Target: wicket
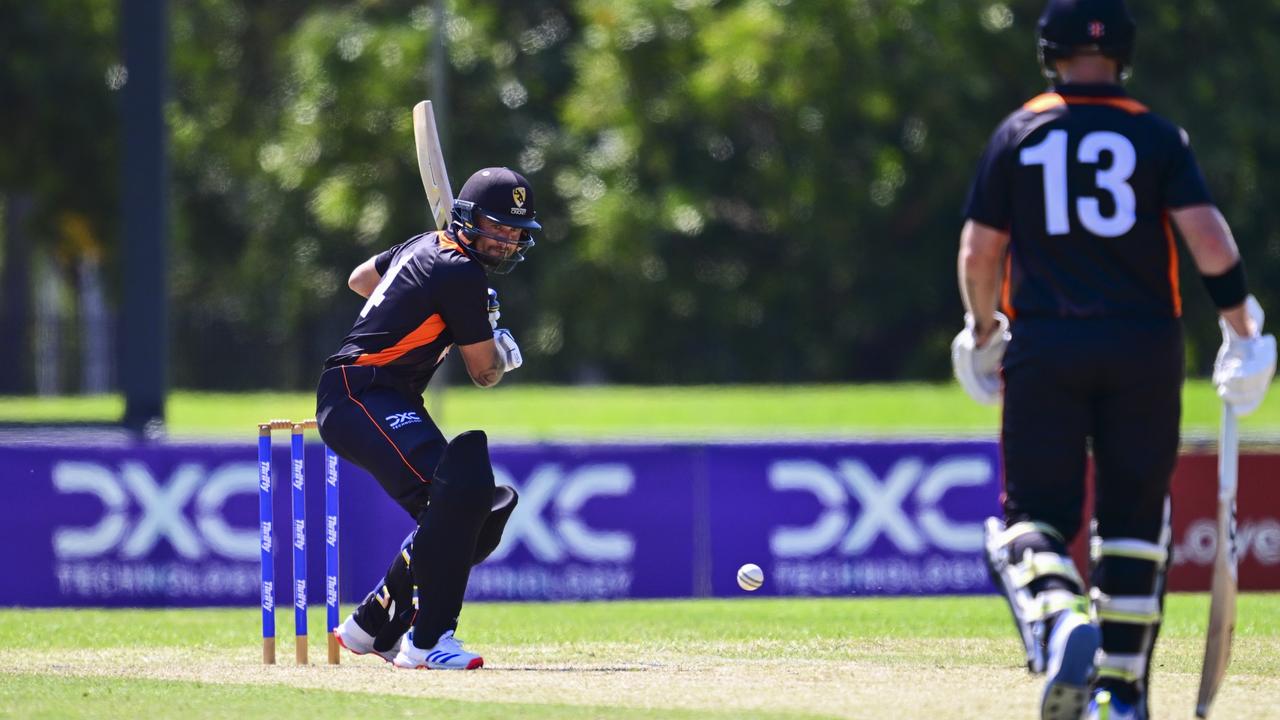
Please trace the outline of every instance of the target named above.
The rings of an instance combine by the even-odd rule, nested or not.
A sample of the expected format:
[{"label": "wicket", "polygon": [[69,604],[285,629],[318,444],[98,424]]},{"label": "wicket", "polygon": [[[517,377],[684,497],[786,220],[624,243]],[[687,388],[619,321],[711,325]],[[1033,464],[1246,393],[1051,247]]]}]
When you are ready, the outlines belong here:
[{"label": "wicket", "polygon": [[[274,515],[272,504],[273,476],[271,462],[271,442],[272,430],[291,430],[290,461],[292,508],[293,581],[297,665],[308,664],[307,615],[307,548],[306,537],[304,431],[318,427],[314,418],[305,421],[272,420],[258,425],[261,592],[263,664],[275,664]],[[340,623],[338,571],[338,456],[325,445],[325,545],[328,664],[339,664],[339,647],[334,632]]]}]

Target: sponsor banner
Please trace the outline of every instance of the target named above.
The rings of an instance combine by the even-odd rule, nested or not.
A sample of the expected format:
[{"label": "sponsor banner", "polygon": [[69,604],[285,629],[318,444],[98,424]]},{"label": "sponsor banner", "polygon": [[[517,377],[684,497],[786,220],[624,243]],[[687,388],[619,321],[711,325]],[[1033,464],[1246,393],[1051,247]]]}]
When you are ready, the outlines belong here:
[{"label": "sponsor banner", "polygon": [[[486,563],[472,570],[469,599],[538,600],[719,596],[738,594],[736,569],[750,561],[765,568],[764,595],[964,594],[991,591],[981,556],[981,520],[998,511],[998,447],[993,441],[757,444],[554,444],[493,446],[497,482],[516,486],[521,498],[501,544]],[[0,528],[0,541],[9,553],[8,582],[0,584],[0,605],[178,606],[255,605],[259,602],[258,466],[253,446],[170,444],[92,446],[68,444],[0,447],[0,479],[10,513]],[[365,472],[341,463],[341,600],[350,604],[374,588],[414,524]],[[1280,589],[1280,487],[1265,479],[1280,477],[1280,455],[1241,458],[1240,524],[1242,588]],[[1213,456],[1186,456],[1175,474],[1175,559],[1169,584],[1172,589],[1206,589],[1213,556],[1216,486]],[[288,441],[279,435],[273,451],[276,603],[293,604]],[[309,602],[324,603],[324,458],[319,444],[306,448]]]},{"label": "sponsor banner", "polygon": [[493,447],[496,483],[514,486],[521,497],[500,544],[487,561],[473,569],[467,596],[474,599],[597,599],[635,597],[679,597],[692,595],[695,583],[694,522],[694,485],[690,481],[698,453],[687,447],[583,445],[540,445]]},{"label": "sponsor banner", "polygon": [[[0,478],[10,502],[11,520],[0,525],[0,543],[11,550],[10,583],[0,584],[0,605],[187,606],[252,604],[259,602],[258,464],[251,448],[221,445],[147,444],[103,447],[60,446],[0,447]],[[508,525],[503,544],[471,576],[470,597],[485,599],[587,599],[689,596],[693,587],[691,454],[662,447],[527,446],[494,449],[496,480],[518,488],[521,504]],[[414,523],[364,471],[341,462],[340,594],[344,603],[360,599],[378,584]],[[293,604],[289,445],[279,437],[272,450],[276,606]],[[309,603],[324,603],[324,556],[323,453],[314,443],[305,450]]]},{"label": "sponsor banner", "polygon": [[736,569],[746,561],[761,564],[767,577],[761,593],[791,595],[938,594],[987,592],[991,588],[981,555],[983,518],[998,512],[998,446],[989,442],[918,443],[881,442],[782,446],[708,446],[705,451],[710,503],[711,589],[716,596],[737,593]]},{"label": "sponsor banner", "polygon": [[[0,604],[40,606],[63,605],[190,606],[256,603],[260,597],[258,463],[253,447],[147,444],[100,447],[78,446],[0,447],[0,478],[11,511],[7,522],[0,525],[0,542],[10,550],[10,582],[0,586]],[[401,539],[411,523],[367,476],[344,467],[342,508],[344,522],[360,528],[365,541],[343,537],[342,548],[357,553],[369,542],[390,546],[398,525]],[[291,516],[289,449],[286,433],[272,448],[276,603],[291,606],[293,523]],[[306,451],[306,545],[310,548],[307,575],[310,603],[324,603],[324,467],[321,447],[315,444]],[[356,569],[356,557],[341,557],[343,573]]]},{"label": "sponsor banner", "polygon": [[[1198,453],[1180,456],[1171,483],[1172,509],[1172,563],[1169,569],[1168,588],[1172,591],[1209,591],[1217,542],[1217,455]],[[1240,590],[1280,590],[1280,454],[1241,454],[1238,461],[1237,527],[1238,581]],[[1088,532],[1080,532],[1071,549],[1077,567],[1087,581],[1090,565]],[[1094,481],[1091,466],[1086,490],[1085,507],[1093,503]]]},{"label": "sponsor banner", "polygon": [[[1173,564],[1170,571],[1169,586],[1172,591],[1209,589],[1217,543],[1217,455],[1190,455],[1181,457],[1173,481]],[[1240,482],[1237,505],[1237,549],[1239,560],[1238,578],[1241,589],[1260,590],[1280,590],[1280,454],[1240,455],[1238,471]]]}]

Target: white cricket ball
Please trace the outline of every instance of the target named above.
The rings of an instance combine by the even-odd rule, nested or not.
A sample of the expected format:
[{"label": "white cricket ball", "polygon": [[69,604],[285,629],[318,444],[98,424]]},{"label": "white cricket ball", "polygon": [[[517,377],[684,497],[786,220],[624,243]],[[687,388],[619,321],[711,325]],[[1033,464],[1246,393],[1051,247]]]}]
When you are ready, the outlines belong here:
[{"label": "white cricket ball", "polygon": [[764,575],[762,570],[758,565],[751,563],[747,563],[740,567],[737,574],[737,582],[742,589],[748,591],[754,591],[760,588],[764,581]]}]

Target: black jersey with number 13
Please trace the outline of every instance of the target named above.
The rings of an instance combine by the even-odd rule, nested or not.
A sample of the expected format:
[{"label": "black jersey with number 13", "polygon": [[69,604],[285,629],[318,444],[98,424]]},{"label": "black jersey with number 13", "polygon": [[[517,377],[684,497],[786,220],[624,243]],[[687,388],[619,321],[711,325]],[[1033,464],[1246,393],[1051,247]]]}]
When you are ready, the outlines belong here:
[{"label": "black jersey with number 13", "polygon": [[1178,317],[1181,313],[1176,249],[1167,211],[1212,202],[1184,132],[1128,96],[1116,85],[1063,85],[1032,99],[1002,122],[988,144],[969,195],[965,217],[1011,234],[1000,304],[1009,317]]}]

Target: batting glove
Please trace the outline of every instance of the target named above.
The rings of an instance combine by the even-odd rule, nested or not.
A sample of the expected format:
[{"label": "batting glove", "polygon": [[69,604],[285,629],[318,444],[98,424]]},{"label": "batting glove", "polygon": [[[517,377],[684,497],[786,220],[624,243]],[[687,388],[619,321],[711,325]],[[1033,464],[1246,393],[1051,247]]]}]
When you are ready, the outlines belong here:
[{"label": "batting glove", "polygon": [[522,354],[511,333],[506,329],[495,329],[494,334],[494,340],[502,360],[504,373],[519,368],[522,364]]},{"label": "batting glove", "polygon": [[1248,316],[1257,324],[1258,336],[1240,337],[1224,319],[1218,318],[1223,337],[1223,342],[1217,355],[1214,367],[1213,380],[1220,398],[1230,405],[1237,416],[1244,416],[1256,410],[1262,402],[1275,372],[1277,358],[1276,341],[1274,335],[1261,335],[1265,314],[1254,296],[1248,295],[1245,305]]},{"label": "batting glove", "polygon": [[965,314],[965,328],[955,338],[951,346],[951,354],[955,376],[967,393],[975,400],[984,404],[994,404],[999,402],[1003,387],[1000,371],[1002,359],[1011,336],[1007,317],[996,311],[995,316],[998,327],[982,347],[977,347],[976,322],[970,313]]}]

